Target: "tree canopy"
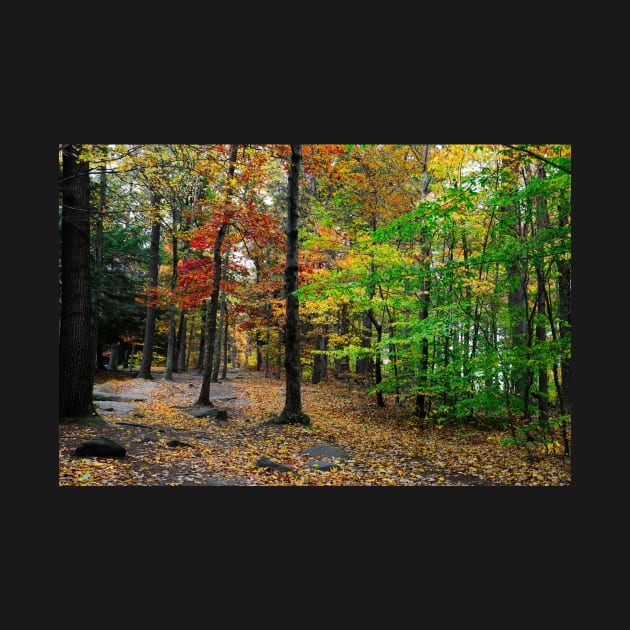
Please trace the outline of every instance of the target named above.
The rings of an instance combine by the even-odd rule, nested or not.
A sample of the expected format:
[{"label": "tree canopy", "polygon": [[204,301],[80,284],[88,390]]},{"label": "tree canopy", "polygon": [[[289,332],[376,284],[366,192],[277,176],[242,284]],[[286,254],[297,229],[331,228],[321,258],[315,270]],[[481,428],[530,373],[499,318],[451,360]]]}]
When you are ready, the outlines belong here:
[{"label": "tree canopy", "polygon": [[[416,429],[453,424],[509,427],[508,442],[531,453],[541,449],[570,453],[571,378],[571,146],[554,144],[326,144],[282,145],[210,144],[158,145],[80,145],[79,164],[89,165],[89,199],[82,201],[89,215],[91,308],[94,366],[140,370],[149,352],[153,365],[168,366],[168,373],[195,370],[205,375],[198,403],[209,404],[210,383],[229,367],[252,368],[270,379],[291,378],[318,383],[334,380],[357,383],[380,409],[393,405],[405,408]],[[153,335],[146,337],[148,312],[155,316]],[[290,395],[298,403],[293,414],[300,422],[299,389]],[[78,198],[66,196],[64,209]]]}]

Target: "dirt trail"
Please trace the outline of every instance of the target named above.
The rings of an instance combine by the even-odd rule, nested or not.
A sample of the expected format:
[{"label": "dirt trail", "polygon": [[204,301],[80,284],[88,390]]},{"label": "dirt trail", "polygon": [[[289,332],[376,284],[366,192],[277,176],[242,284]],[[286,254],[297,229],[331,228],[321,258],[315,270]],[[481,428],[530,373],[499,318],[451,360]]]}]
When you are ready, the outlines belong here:
[{"label": "dirt trail", "polygon": [[[204,446],[212,445],[215,450],[222,448],[221,434],[217,427],[220,423],[210,418],[193,418],[189,412],[194,410],[202,377],[192,373],[174,375],[173,381],[164,381],[160,372],[154,372],[154,380],[130,378],[124,372],[121,379],[114,378],[95,385],[95,392],[103,399],[94,401],[97,412],[103,421],[78,425],[60,425],[59,436],[60,459],[68,461],[73,458],[72,453],[81,441],[93,437],[106,437],[124,446],[128,456],[114,463],[124,467],[129,485],[256,485],[252,480],[242,477],[228,477],[210,468],[200,452]],[[234,384],[228,381],[211,384],[210,399],[215,407],[228,409],[229,418],[243,417],[239,409],[251,403],[243,398]],[[179,444],[171,447],[175,440]]]}]

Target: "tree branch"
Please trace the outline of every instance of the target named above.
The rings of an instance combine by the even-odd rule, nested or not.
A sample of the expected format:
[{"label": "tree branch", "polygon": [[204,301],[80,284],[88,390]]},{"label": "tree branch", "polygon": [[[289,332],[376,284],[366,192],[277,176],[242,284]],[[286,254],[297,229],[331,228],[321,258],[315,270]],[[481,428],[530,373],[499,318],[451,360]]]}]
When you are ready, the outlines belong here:
[{"label": "tree branch", "polygon": [[532,156],[537,159],[542,161],[571,175],[571,170],[565,168],[527,149],[526,149],[512,145],[506,144],[501,145],[519,151],[524,152]]}]

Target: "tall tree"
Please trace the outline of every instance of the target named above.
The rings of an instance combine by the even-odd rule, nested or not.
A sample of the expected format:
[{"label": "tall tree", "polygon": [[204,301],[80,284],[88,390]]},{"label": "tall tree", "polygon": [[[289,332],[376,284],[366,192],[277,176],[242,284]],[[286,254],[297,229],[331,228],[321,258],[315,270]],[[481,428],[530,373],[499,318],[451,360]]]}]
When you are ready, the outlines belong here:
[{"label": "tall tree", "polygon": [[[99,329],[99,313],[101,308],[102,294],[103,246],[103,216],[105,212],[107,197],[107,181],[106,164],[104,160],[99,168],[100,174],[99,201],[99,206],[96,215],[94,257],[94,266],[96,282],[94,282],[92,299],[94,304],[93,311],[94,346],[95,358],[95,365],[97,369],[101,369],[105,368],[103,356],[103,346]],[[105,144],[102,149],[105,158],[107,154],[107,148]]]},{"label": "tall tree", "polygon": [[94,362],[91,321],[90,268],[90,251],[89,162],[80,156],[84,145],[69,144],[63,150],[61,253],[61,308],[59,342],[59,410],[60,420],[94,415],[95,410],[92,400],[92,392],[94,380]]},{"label": "tall tree", "polygon": [[152,188],[150,193],[151,215],[151,233],[150,252],[149,275],[149,285],[147,309],[144,340],[141,364],[139,371],[138,378],[149,379],[153,378],[151,372],[153,357],[153,344],[155,332],[156,315],[155,294],[158,284],[159,260],[159,250],[161,223],[158,207],[159,200],[157,195]]},{"label": "tall tree", "polygon": [[[421,255],[421,266],[423,273],[420,298],[419,321],[428,320],[429,314],[431,279],[430,275],[431,255],[431,245],[426,230],[422,228],[420,241]],[[427,414],[425,389],[428,377],[429,338],[425,335],[421,338],[421,355],[419,371],[420,379],[420,388],[416,395],[414,412],[420,420],[424,419]],[[424,202],[427,196],[429,185],[428,163],[430,144],[425,144],[422,159],[422,173],[420,197],[420,201]]]},{"label": "tall tree", "polygon": [[226,187],[224,216],[219,229],[217,233],[213,249],[213,262],[214,260],[212,291],[210,298],[208,310],[207,333],[204,362],[204,369],[201,388],[196,404],[204,406],[210,406],[210,387],[212,375],[217,327],[217,317],[219,306],[219,299],[221,279],[222,247],[228,230],[231,211],[229,209],[233,193],[233,184],[238,148],[238,144],[231,145],[229,160],[228,175]]},{"label": "tall tree", "polygon": [[173,380],[173,372],[177,370],[176,343],[177,343],[176,326],[176,294],[178,270],[179,259],[178,258],[178,231],[181,220],[181,210],[176,202],[171,205],[172,217],[171,245],[172,249],[172,269],[170,286],[171,294],[169,297],[168,312],[169,327],[168,331],[167,354],[164,380]]},{"label": "tall tree", "polygon": [[302,144],[291,145],[291,160],[288,181],[288,205],[286,233],[287,237],[285,276],[286,321],[285,354],[286,385],[285,390],[285,405],[283,411],[272,421],[277,424],[290,424],[299,423],[305,425],[310,425],[310,417],[302,411],[301,394],[301,376],[299,334],[299,305],[296,293],[298,286],[298,251],[299,187],[300,168],[302,159]]}]

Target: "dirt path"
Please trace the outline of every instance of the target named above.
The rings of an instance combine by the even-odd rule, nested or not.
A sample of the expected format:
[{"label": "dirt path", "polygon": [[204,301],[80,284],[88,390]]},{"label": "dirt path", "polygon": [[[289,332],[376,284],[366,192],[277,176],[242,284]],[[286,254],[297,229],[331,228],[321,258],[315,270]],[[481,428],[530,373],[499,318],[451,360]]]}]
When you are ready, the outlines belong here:
[{"label": "dirt path", "polygon": [[[363,391],[333,380],[323,385],[303,384],[303,406],[312,419],[311,426],[269,424],[270,418],[281,411],[284,398],[284,382],[263,378],[258,373],[232,372],[226,381],[211,385],[210,398],[215,407],[227,411],[228,419],[193,416],[202,380],[196,373],[174,374],[174,381],[165,381],[158,371],[154,380],[140,380],[127,373],[100,373],[94,388],[103,395],[96,403],[102,422],[59,424],[59,485],[154,485],[251,486],[296,485],[481,486],[506,485],[570,485],[570,460],[559,456],[527,460],[521,450],[501,447],[506,431],[457,426],[410,428],[408,411],[390,401],[382,410]],[[107,437],[126,448],[126,458],[80,458],[72,454],[81,441],[94,437]],[[325,444],[339,448],[350,456],[337,472],[317,472],[304,452],[311,447]],[[278,473],[256,465],[262,456],[289,467],[292,472]]]},{"label": "dirt path", "polygon": [[[256,485],[252,480],[241,476],[227,476],[209,464],[201,454],[203,447],[212,444],[214,450],[231,447],[231,443],[223,440],[217,431],[219,423],[210,419],[195,419],[190,415],[197,397],[202,377],[195,374],[174,375],[173,382],[163,381],[159,372],[154,372],[155,380],[132,379],[123,373],[120,379],[115,378],[95,385],[95,391],[102,400],[95,400],[95,406],[102,422],[60,425],[59,436],[60,470],[60,485],[66,485],[61,470],[65,464],[72,469],[73,452],[80,442],[93,437],[106,437],[125,447],[127,451],[126,457],[119,460],[109,460],[110,465],[119,467],[120,476],[130,485],[207,485],[211,486]],[[229,416],[240,416],[239,407],[246,407],[251,403],[240,397],[239,391],[231,381],[211,384],[211,402],[217,407],[230,409]]]}]

